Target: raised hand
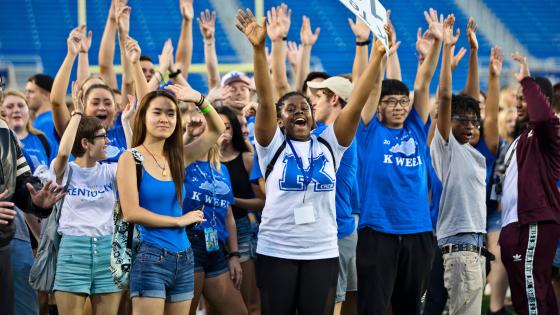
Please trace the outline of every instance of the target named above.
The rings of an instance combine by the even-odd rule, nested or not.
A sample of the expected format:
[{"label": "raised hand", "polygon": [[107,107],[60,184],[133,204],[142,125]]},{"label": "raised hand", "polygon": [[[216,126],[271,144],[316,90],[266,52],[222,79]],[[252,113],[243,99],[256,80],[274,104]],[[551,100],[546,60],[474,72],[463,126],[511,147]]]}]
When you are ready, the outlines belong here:
[{"label": "raised hand", "polygon": [[128,1],[129,0],[112,0],[109,12],[109,20],[110,18],[113,22],[117,22],[117,14],[120,10],[123,7],[127,5]]},{"label": "raised hand", "polygon": [[50,180],[45,183],[45,184],[40,191],[37,192],[31,184],[27,183],[26,187],[30,193],[32,202],[35,205],[41,208],[49,208],[53,206],[57,202],[63,198],[65,194],[63,191],[65,186],[61,185],[58,185]]},{"label": "raised hand", "polygon": [[268,22],[267,33],[269,37],[272,41],[275,41],[282,40],[283,36],[285,36],[283,31],[284,31],[283,27],[280,20],[279,15],[280,7],[276,8],[277,7],[272,7],[272,9],[267,11],[267,20]]},{"label": "raised hand", "polygon": [[426,56],[428,52],[429,48],[432,44],[434,40],[434,38],[429,30],[425,31],[427,32],[422,33],[422,28],[418,28],[417,35],[416,49],[418,54],[418,59],[423,60]]},{"label": "raised hand", "polygon": [[258,24],[250,9],[247,9],[245,13],[243,10],[239,9],[236,17],[238,21],[236,27],[247,37],[251,44],[255,47],[260,47],[264,46],[266,37],[267,31],[266,21],[264,21],[262,26]]},{"label": "raised hand", "polygon": [[173,84],[174,85],[169,85],[164,88],[174,93],[178,100],[188,102],[196,103],[200,101],[202,94],[188,86]]},{"label": "raised hand", "polygon": [[119,36],[123,36],[125,37],[129,35],[130,25],[130,19],[131,7],[125,5],[121,7],[120,8],[117,12],[116,19],[117,17],[117,25],[119,33]]},{"label": "raised hand", "polygon": [[451,62],[451,71],[453,72],[456,68],[461,60],[465,55],[467,50],[463,47],[462,46],[456,55],[454,54],[455,46],[452,47],[451,55],[453,56]]},{"label": "raised hand", "polygon": [[287,44],[288,51],[287,52],[287,56],[289,63],[293,66],[297,65],[299,63],[303,49],[302,51],[302,46],[297,44],[297,43],[290,41]]},{"label": "raised hand", "polygon": [[355,22],[350,18],[349,17],[348,22],[356,38],[356,41],[360,41],[361,42],[365,41],[369,39],[370,33],[371,31],[367,25],[367,24],[357,17],[356,18],[356,22]]},{"label": "raised hand", "polygon": [[303,21],[300,33],[300,37],[301,43],[305,46],[313,46],[317,40],[320,33],[320,28],[318,27],[316,28],[314,34],[311,30],[310,20],[307,16],[303,16]]},{"label": "raised hand", "polygon": [[72,87],[71,92],[72,99],[75,111],[83,113],[84,109],[83,102],[83,90],[79,88],[79,86],[77,81],[73,81],[71,87]]},{"label": "raised hand", "polygon": [[128,101],[126,106],[122,112],[122,118],[120,118],[124,121],[131,121],[136,111],[137,107],[137,99],[136,97],[131,95],[127,95]]},{"label": "raised hand", "polygon": [[205,41],[206,40],[210,40],[214,38],[215,30],[215,26],[216,14],[214,10],[210,15],[210,11],[207,9],[199,14],[201,15],[196,19],[200,29],[200,31]]},{"label": "raised hand", "polygon": [[88,31],[87,35],[86,37],[85,31],[85,27],[84,27],[81,33],[81,36],[79,53],[88,53],[92,43],[92,30]]},{"label": "raised hand", "polygon": [[504,57],[504,55],[502,51],[499,47],[495,47],[491,49],[491,53],[489,67],[489,74],[492,76],[499,76],[501,75]]},{"label": "raised hand", "polygon": [[284,3],[277,7],[277,15],[283,33],[283,37],[287,37],[290,28],[291,22],[291,16],[292,12],[285,3]]},{"label": "raised hand", "polygon": [[186,130],[186,132],[189,138],[197,138],[203,134],[206,128],[204,120],[201,114],[191,114],[187,123]]},{"label": "raised hand", "polygon": [[512,54],[512,56],[513,60],[519,63],[520,67],[520,68],[519,72],[515,74],[515,76],[518,82],[520,82],[526,77],[530,76],[530,72],[527,63],[527,58],[520,53],[516,52]]},{"label": "raised hand", "polygon": [[247,118],[256,116],[256,112],[258,108],[259,104],[256,102],[251,102],[245,106],[242,111],[243,111],[243,116]]},{"label": "raised hand", "polygon": [[449,14],[446,18],[444,22],[443,33],[443,37],[444,45],[449,46],[454,46],[456,43],[459,37],[460,33],[460,29],[458,28],[457,28],[455,37],[453,34],[453,27],[455,22],[455,18],[453,14]]},{"label": "raised hand", "polygon": [[387,13],[387,23],[384,27],[386,32],[388,35],[389,41],[396,45],[397,42],[397,36],[396,31],[392,22],[390,18],[391,12],[391,10],[387,10],[386,15]]},{"label": "raised hand", "polygon": [[162,74],[169,70],[173,64],[173,47],[172,43],[170,39],[167,39],[163,46],[161,54],[158,56],[159,60],[159,70]]},{"label": "raised hand", "polygon": [[443,40],[443,22],[444,24],[443,14],[440,14],[439,19],[438,21],[438,16],[437,11],[430,7],[429,12],[424,11],[424,15],[426,20],[429,25],[429,30],[432,35],[435,39],[440,41]]},{"label": "raised hand", "polygon": [[73,55],[77,55],[80,51],[81,46],[81,42],[83,38],[83,32],[85,28],[85,25],[83,25],[73,29],[69,35],[68,39],[67,40],[68,54]]},{"label": "raised hand", "polygon": [[126,42],[125,49],[126,49],[125,54],[126,56],[132,64],[135,64],[139,62],[139,59],[141,54],[141,50],[139,45],[137,41],[130,37],[128,37]]},{"label": "raised hand", "polygon": [[194,17],[194,15],[193,0],[179,0],[179,3],[182,17],[187,21],[191,21]]},{"label": "raised hand", "polygon": [[475,24],[474,20],[471,16],[468,21],[467,28],[467,36],[469,43],[471,49],[478,49],[478,43],[476,33],[477,29],[477,25]]},{"label": "raised hand", "polygon": [[232,92],[232,88],[228,86],[223,86],[225,87],[216,87],[210,90],[209,91],[207,97],[206,97],[209,102],[209,103],[213,104],[216,102],[221,102],[227,99],[231,96]]}]

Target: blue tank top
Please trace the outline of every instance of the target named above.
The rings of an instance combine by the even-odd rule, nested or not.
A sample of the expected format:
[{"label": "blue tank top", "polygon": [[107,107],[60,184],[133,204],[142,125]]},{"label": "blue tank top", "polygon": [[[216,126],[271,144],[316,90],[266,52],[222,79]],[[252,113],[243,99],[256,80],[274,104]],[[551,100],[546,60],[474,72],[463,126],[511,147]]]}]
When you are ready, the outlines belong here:
[{"label": "blue tank top", "polygon": [[[173,181],[162,181],[157,179],[152,176],[144,169],[141,184],[139,190],[139,205],[144,208],[157,214],[174,217],[178,217],[183,215],[181,205],[178,201],[175,188]],[[138,227],[142,241],[155,244],[169,250],[178,252],[184,251],[190,247],[190,244],[186,234],[185,228],[155,228],[138,225]],[[185,196],[185,190],[183,187],[183,196]]]}]

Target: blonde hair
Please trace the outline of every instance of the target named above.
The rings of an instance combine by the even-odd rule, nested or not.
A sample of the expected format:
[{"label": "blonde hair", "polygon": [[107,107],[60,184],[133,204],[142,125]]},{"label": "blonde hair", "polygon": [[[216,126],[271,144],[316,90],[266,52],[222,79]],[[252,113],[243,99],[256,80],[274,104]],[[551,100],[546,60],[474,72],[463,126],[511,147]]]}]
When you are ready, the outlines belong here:
[{"label": "blonde hair", "polygon": [[208,159],[210,166],[219,171],[221,170],[221,156],[220,149],[218,143],[215,143],[210,149],[208,153]]},{"label": "blonde hair", "polygon": [[[3,103],[7,96],[13,96],[21,98],[24,102],[28,109],[29,110],[29,104],[25,95],[21,92],[17,90],[9,89],[4,92],[4,95],[1,101],[2,101],[1,105],[3,106]],[[44,133],[37,129],[36,129],[32,126],[31,111],[30,112],[29,116],[30,115],[25,127],[27,132],[28,132],[35,135],[44,135]]]},{"label": "blonde hair", "polygon": [[499,112],[498,118],[498,122],[499,136],[503,139],[510,143],[513,141],[513,137],[509,134],[508,135],[507,124],[507,119],[508,115],[512,114],[516,115],[516,110],[508,107]]}]

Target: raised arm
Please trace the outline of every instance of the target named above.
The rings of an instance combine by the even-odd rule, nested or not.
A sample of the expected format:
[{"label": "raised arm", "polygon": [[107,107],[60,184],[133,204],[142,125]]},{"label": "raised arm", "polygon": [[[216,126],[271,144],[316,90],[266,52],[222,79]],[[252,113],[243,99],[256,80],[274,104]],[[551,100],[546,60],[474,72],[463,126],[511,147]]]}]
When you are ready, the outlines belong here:
[{"label": "raised arm", "polygon": [[355,84],[349,101],[340,113],[335,121],[333,126],[335,134],[340,145],[345,146],[349,146],[353,141],[359,122],[361,112],[371,91],[374,87],[374,82],[379,76],[382,60],[385,55],[385,47],[377,40],[373,48],[374,52],[370,61],[363,74]]},{"label": "raised arm", "polygon": [[352,82],[357,82],[362,73],[366,67],[368,62],[368,44],[370,33],[371,32],[367,24],[357,17],[355,23],[350,17],[348,20],[350,27],[355,36],[356,46],[355,56],[352,69]]},{"label": "raised arm", "polygon": [[126,5],[126,1],[120,0],[112,0],[106,23],[104,31],[101,40],[98,58],[100,73],[100,75],[109,86],[114,89],[118,88],[116,72],[114,68],[114,62],[115,44],[117,28],[117,23],[116,14],[121,5]]},{"label": "raised arm", "polygon": [[490,151],[494,154],[496,154],[498,149],[499,143],[498,120],[499,106],[500,84],[500,77],[502,69],[503,59],[503,54],[500,48],[496,47],[491,50],[489,69],[488,89],[485,112],[484,127],[484,140]]},{"label": "raised arm", "polygon": [[80,121],[83,116],[83,104],[78,91],[78,86],[77,82],[73,82],[72,87],[72,97],[75,109],[73,114],[61,138],[61,139],[57,155],[53,162],[53,166],[56,177],[56,184],[62,184],[62,181],[75,140]]},{"label": "raised arm", "polygon": [[445,20],[443,28],[443,42],[444,40],[443,50],[442,65],[440,70],[439,93],[439,102],[437,127],[441,135],[446,142],[448,142],[451,130],[452,96],[452,79],[451,70],[452,48],[456,43],[459,37],[460,30],[458,28],[455,36],[453,36],[453,27],[455,19],[454,15],[450,14]]},{"label": "raised arm", "polygon": [[255,140],[262,146],[268,146],[272,140],[277,129],[277,115],[275,105],[273,101],[271,81],[266,56],[265,46],[266,32],[266,19],[262,26],[258,24],[250,9],[245,12],[240,9],[236,15],[238,22],[236,26],[247,38],[253,46],[253,50],[255,81],[258,96],[260,103],[256,113],[255,132]]},{"label": "raised arm", "polygon": [[478,101],[480,93],[480,88],[478,70],[478,43],[476,35],[477,26],[474,22],[474,18],[470,17],[467,26],[467,37],[469,42],[470,48],[467,79],[465,90],[466,94]]},{"label": "raised arm", "polygon": [[310,67],[311,51],[313,46],[317,40],[320,33],[320,29],[318,26],[313,33],[311,29],[310,21],[308,17],[304,16],[302,26],[300,32],[300,37],[302,48],[301,58],[296,79],[296,83],[298,91],[305,93],[305,91],[302,91],[304,81],[310,71]]},{"label": "raised arm", "polygon": [[443,17],[441,14],[438,22],[437,11],[430,8],[429,13],[425,11],[424,15],[429,25],[429,30],[433,40],[427,50],[425,58],[419,66],[414,85],[414,106],[424,123],[427,121],[430,112],[429,99],[429,91],[430,83],[433,77],[438,61],[441,49],[443,26]]},{"label": "raised arm", "polygon": [[[126,97],[127,103],[126,107],[122,110],[121,121],[122,125],[125,136],[127,148],[130,148],[132,143],[132,133],[133,135],[131,124],[132,126],[132,121],[136,111],[137,107],[137,100],[135,96],[127,95]],[[125,102],[124,98],[122,102]],[[124,94],[122,97],[125,98]]]},{"label": "raised arm", "polygon": [[125,107],[124,104],[127,104],[128,94],[133,95],[134,87],[134,77],[132,73],[132,65],[130,60],[126,56],[126,43],[129,37],[130,19],[131,8],[124,5],[119,7],[117,16],[118,26],[118,37],[120,52],[121,65],[123,70],[122,75],[121,104],[117,104],[120,111]]},{"label": "raised arm", "polygon": [[301,60],[302,49],[302,45],[292,41],[287,41],[287,58],[292,70],[292,85],[291,87],[294,91],[298,89],[297,84],[298,84],[297,79],[297,75],[299,70],[299,64]]},{"label": "raised arm", "polygon": [[203,39],[204,47],[204,54],[207,71],[208,82],[209,90],[215,89],[220,87],[220,75],[218,69],[218,62],[215,43],[215,26],[216,14],[214,10],[210,15],[210,11],[207,9],[201,13],[200,16],[197,20]]},{"label": "raised arm", "polygon": [[181,70],[182,75],[186,78],[188,77],[188,72],[192,61],[193,47],[192,27],[194,15],[193,0],[179,0],[180,10],[181,8],[182,21],[181,30],[177,46],[176,57],[176,62],[177,68]]},{"label": "raised arm", "polygon": [[[402,81],[402,77],[400,64],[397,51],[395,50],[393,54],[389,54],[388,58],[387,67],[387,79],[393,79],[397,80]],[[390,18],[391,12],[390,10],[387,10],[387,25],[385,25],[385,29],[388,35],[392,45],[401,45],[397,41],[397,36],[396,31]]]},{"label": "raised arm", "polygon": [[199,154],[204,152],[208,152],[213,145],[216,144],[219,137],[225,129],[225,126],[222,119],[205,97],[200,93],[189,86],[172,85],[165,87],[177,96],[178,100],[193,103],[199,108],[206,118],[207,126],[203,134],[195,140],[184,146],[184,154],[187,162],[193,162]]},{"label": "raised arm", "polygon": [[[168,72],[172,68],[173,64],[173,46],[171,40],[167,39],[163,46],[161,54],[158,57],[159,63],[158,70],[154,76],[153,75],[148,84],[148,91],[154,91],[158,89],[162,81],[163,83],[163,78],[164,74]],[[181,80],[180,76],[175,77],[176,81]]]},{"label": "raised arm", "polygon": [[[374,79],[373,86],[370,92],[367,100],[361,114],[362,123],[367,126],[371,121],[377,111],[380,99],[382,82],[384,77],[387,62],[387,58],[383,58],[381,63],[379,72],[378,76]],[[370,55],[370,60],[373,58],[374,48]]]},{"label": "raised arm", "polygon": [[132,73],[136,94],[137,99],[140,100],[148,93],[148,85],[146,81],[145,77],[142,71],[139,60],[141,52],[140,47],[137,42],[137,41],[129,37],[127,40],[125,48],[126,50],[126,58],[130,61],[132,69]]},{"label": "raised arm", "polygon": [[82,31],[82,38],[80,42],[80,47],[79,52],[78,59],[77,82],[80,87],[84,81],[89,77],[89,57],[88,52],[91,46],[92,40],[92,33],[90,29],[86,37],[85,33],[86,31],[85,27]]},{"label": "raised arm", "polygon": [[119,200],[124,217],[127,221],[150,227],[184,227],[193,223],[204,221],[202,211],[192,211],[180,217],[175,217],[160,215],[139,206],[139,200],[137,184],[136,167],[135,161],[130,152],[124,152],[119,159],[117,171],[117,185],[119,193]]},{"label": "raised arm", "polygon": [[67,46],[68,48],[66,56],[54,80],[51,92],[51,98],[54,126],[59,136],[62,136],[70,118],[70,114],[65,102],[66,94],[70,79],[72,68],[80,48],[82,37],[83,39],[82,33],[85,26],[83,25],[72,30],[67,40]]},{"label": "raised arm", "polygon": [[285,4],[283,4],[266,12],[268,24],[267,31],[268,35],[272,42],[271,57],[272,55],[272,80],[274,87],[274,99],[276,100],[289,91],[290,87],[287,77],[286,68],[287,46],[284,38],[287,36],[291,22],[291,12]]}]

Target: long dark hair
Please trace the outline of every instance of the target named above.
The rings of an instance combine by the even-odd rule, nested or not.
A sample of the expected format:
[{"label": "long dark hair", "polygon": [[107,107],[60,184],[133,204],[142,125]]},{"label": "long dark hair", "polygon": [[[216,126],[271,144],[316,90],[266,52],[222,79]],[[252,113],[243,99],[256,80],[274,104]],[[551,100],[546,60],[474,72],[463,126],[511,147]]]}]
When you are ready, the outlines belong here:
[{"label": "long dark hair", "polygon": [[241,153],[250,152],[249,148],[248,148],[242,133],[240,124],[236,114],[230,108],[225,106],[220,107],[216,108],[217,113],[223,115],[227,117],[230,123],[233,132],[232,139],[232,144],[235,150]]},{"label": "long dark hair", "polygon": [[170,170],[176,191],[179,203],[182,204],[182,191],[184,176],[184,165],[181,117],[176,97],[167,91],[161,90],[158,90],[147,93],[141,100],[136,114],[136,118],[134,122],[133,131],[132,147],[136,147],[142,145],[146,137],[147,130],[146,125],[146,114],[150,104],[156,97],[164,97],[172,101],[175,106],[177,120],[175,128],[170,137],[165,140],[164,147],[164,154],[170,166]]}]

